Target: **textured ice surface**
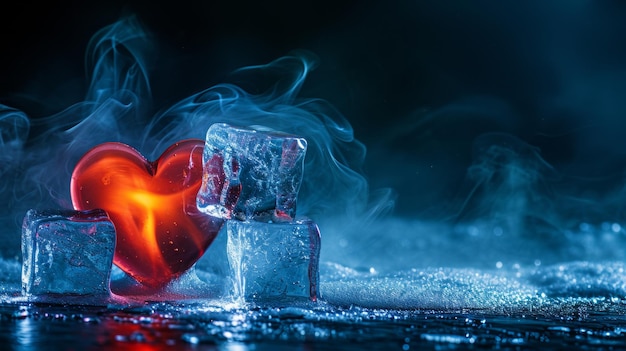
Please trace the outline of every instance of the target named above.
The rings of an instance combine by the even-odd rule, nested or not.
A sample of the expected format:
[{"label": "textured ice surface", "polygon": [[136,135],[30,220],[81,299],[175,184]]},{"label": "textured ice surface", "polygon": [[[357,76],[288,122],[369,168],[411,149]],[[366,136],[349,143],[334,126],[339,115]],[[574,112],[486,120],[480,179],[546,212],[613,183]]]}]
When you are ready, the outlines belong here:
[{"label": "textured ice surface", "polygon": [[314,300],[318,299],[320,236],[319,229],[315,223],[307,219],[290,222],[268,223],[263,222],[230,220],[226,223],[228,260],[230,268],[230,274],[233,284],[233,296],[235,300],[278,300],[288,298],[304,298]]},{"label": "textured ice surface", "polygon": [[262,127],[246,128],[231,126],[227,124],[219,123],[212,125],[207,132],[203,157],[204,173],[203,184],[198,195],[198,205],[202,212],[221,217],[230,216],[229,211],[221,205],[227,201],[234,189],[240,187],[241,191],[234,213],[237,218],[244,220],[252,219],[261,220],[290,220],[295,218],[297,196],[302,180],[305,154],[307,145],[306,140],[300,137],[269,130]]},{"label": "textured ice surface", "polygon": [[[469,308],[500,313],[518,310],[540,309],[556,314],[561,313],[563,306],[592,306],[596,303],[621,305],[626,292],[626,265],[622,259],[626,253],[626,245],[616,245],[626,240],[622,232],[609,225],[605,228],[582,226],[580,231],[569,233],[557,248],[545,245],[539,236],[531,237],[471,227],[465,229],[415,222],[387,222],[371,225],[354,232],[349,225],[334,227],[319,225],[324,232],[325,246],[321,251],[319,276],[321,297],[317,300],[336,306],[359,306],[365,308],[447,310]],[[184,299],[190,291],[193,298],[206,298],[208,302],[232,292],[235,285],[224,276],[230,276],[226,248],[228,236],[224,229],[195,268],[196,277],[206,286],[199,290],[194,279],[172,289],[180,289],[179,299]],[[14,290],[19,287],[19,267],[10,258],[0,261],[0,283],[4,300],[10,299]],[[409,240],[411,233],[421,233],[418,239]],[[582,242],[588,243],[587,251],[581,251]],[[218,250],[223,256],[215,256],[210,250]],[[514,249],[522,246],[533,250],[523,251]],[[267,240],[256,245],[269,245]],[[496,246],[499,251],[485,249]],[[599,259],[601,251],[604,259]]]},{"label": "textured ice surface", "polygon": [[344,306],[355,305],[372,308],[409,308],[437,309],[441,310],[467,308],[513,308],[536,302],[540,298],[534,286],[502,272],[488,272],[470,269],[431,268],[413,269],[392,274],[378,274],[374,272],[360,272],[334,264],[324,264],[321,286],[325,300],[333,304]]},{"label": "textured ice surface", "polygon": [[592,298],[603,297],[611,298],[616,297],[623,298],[626,294],[626,265],[622,262],[597,262],[577,261],[572,262],[557,264],[540,268],[534,271],[528,277],[529,281],[536,286],[540,287],[546,296],[557,298],[577,297],[588,297]]},{"label": "textured ice surface", "polygon": [[100,210],[81,211],[61,210],[49,210],[43,211],[29,210],[24,218],[22,232],[22,291],[24,295],[68,294],[73,295],[106,295],[110,294],[109,281],[116,238],[114,226],[104,211]]},{"label": "textured ice surface", "polygon": [[[111,304],[93,311],[84,306],[19,304],[19,267],[13,258],[0,258],[0,318],[9,348],[20,349],[41,345],[64,345],[69,338],[80,348],[124,349],[131,347],[158,347],[165,345],[182,349],[249,349],[262,350],[315,348],[324,350],[357,349],[450,350],[454,349],[541,350],[579,349],[598,350],[620,349],[626,342],[624,327],[626,284],[626,265],[621,258],[626,252],[624,233],[615,226],[587,228],[566,235],[556,248],[542,242],[542,236],[531,233],[511,233],[471,227],[466,230],[413,222],[395,223],[388,222],[359,229],[354,237],[349,226],[333,228],[324,227],[326,260],[321,261],[319,273],[321,297],[317,303],[301,301],[278,304],[243,306],[216,298],[213,289],[195,289],[196,283],[181,282],[175,289],[185,301],[153,295],[131,306]],[[197,277],[209,285],[225,268],[217,257],[206,255],[196,265]],[[218,236],[215,242],[226,245],[227,236]],[[523,245],[534,250],[524,252],[517,249]],[[487,247],[497,247],[501,252],[491,251]],[[421,234],[418,241],[411,233]]]},{"label": "textured ice surface", "polygon": [[461,309],[479,309],[490,310],[496,313],[508,310],[525,310],[535,308],[540,308],[545,311],[558,311],[561,306],[570,304],[607,302],[621,304],[626,293],[626,264],[622,262],[609,262],[595,263],[584,261],[575,261],[543,267],[524,267],[514,270],[506,269],[438,268],[413,269],[387,274],[381,274],[374,271],[360,271],[334,263],[324,262],[321,266],[321,284],[320,289],[324,295],[324,300],[332,304],[345,306],[356,305],[369,308],[408,309],[415,308],[440,310]]}]

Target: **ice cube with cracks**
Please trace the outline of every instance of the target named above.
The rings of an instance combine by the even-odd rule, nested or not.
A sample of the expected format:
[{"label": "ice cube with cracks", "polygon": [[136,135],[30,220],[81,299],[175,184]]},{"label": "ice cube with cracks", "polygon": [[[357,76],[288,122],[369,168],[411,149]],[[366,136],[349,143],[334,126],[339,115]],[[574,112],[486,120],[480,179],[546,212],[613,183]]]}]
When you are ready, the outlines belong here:
[{"label": "ice cube with cracks", "polygon": [[[255,301],[301,299],[316,301],[319,297],[319,277],[318,268],[321,240],[318,226],[310,218],[296,218],[296,202],[304,170],[304,161],[307,143],[304,138],[257,126],[243,128],[223,123],[217,123],[208,128],[203,156],[203,183],[197,197],[198,206],[201,211],[216,216],[231,218],[220,235],[227,235],[226,241],[216,241],[221,244],[220,251],[226,250],[228,262],[226,273],[232,285],[226,292],[237,301]],[[240,189],[240,196],[234,211],[225,211],[211,204],[224,203],[223,198],[228,198],[233,189]]]},{"label": "ice cube with cracks", "polygon": [[306,300],[317,301],[319,297],[319,257],[321,240],[318,226],[309,219],[300,219],[296,221],[272,223],[249,221],[230,220],[226,222],[227,242],[227,252],[232,285],[231,295],[235,301],[271,301]]},{"label": "ice cube with cracks", "polygon": [[[272,130],[263,126],[243,127],[233,126],[223,123],[217,123],[210,126],[206,134],[205,146],[203,156],[203,182],[197,197],[198,209],[215,217],[229,218],[233,216],[242,220],[252,219],[263,221],[289,221],[295,218],[297,197],[302,181],[307,143],[304,138]],[[234,212],[215,204],[226,203],[233,189],[242,189]]]},{"label": "ice cube with cracks", "polygon": [[22,231],[22,292],[23,296],[69,295],[110,296],[110,277],[116,241],[115,228],[105,211],[99,209],[86,211],[62,210],[38,210],[30,209],[24,217]]}]

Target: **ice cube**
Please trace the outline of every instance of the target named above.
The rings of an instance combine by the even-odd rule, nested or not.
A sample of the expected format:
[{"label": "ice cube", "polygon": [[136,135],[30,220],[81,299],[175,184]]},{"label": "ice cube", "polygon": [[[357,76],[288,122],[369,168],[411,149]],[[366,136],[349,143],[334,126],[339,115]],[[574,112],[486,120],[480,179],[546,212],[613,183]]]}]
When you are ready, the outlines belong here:
[{"label": "ice cube", "polygon": [[114,226],[104,210],[75,211],[71,210],[29,210],[23,220],[22,233],[22,293],[26,296],[32,296],[56,294],[71,295],[99,295],[106,296],[110,294],[109,283],[116,238]]},{"label": "ice cube", "polygon": [[267,301],[276,300],[283,301],[290,298],[316,300],[320,297],[318,292],[319,280],[318,268],[321,238],[318,226],[309,219],[299,219],[291,222],[280,222],[274,223],[251,221],[228,220],[226,224],[227,240],[227,252],[232,284],[232,297],[238,301]]},{"label": "ice cube", "polygon": [[[272,130],[258,126],[243,128],[221,123],[211,125],[207,132],[203,158],[204,173],[203,184],[198,194],[197,203],[200,210],[214,216],[230,218],[232,214],[240,220],[281,221],[289,221],[295,218],[297,196],[302,180],[307,143],[304,138]],[[233,213],[224,206],[232,198],[233,188],[241,191]]]}]

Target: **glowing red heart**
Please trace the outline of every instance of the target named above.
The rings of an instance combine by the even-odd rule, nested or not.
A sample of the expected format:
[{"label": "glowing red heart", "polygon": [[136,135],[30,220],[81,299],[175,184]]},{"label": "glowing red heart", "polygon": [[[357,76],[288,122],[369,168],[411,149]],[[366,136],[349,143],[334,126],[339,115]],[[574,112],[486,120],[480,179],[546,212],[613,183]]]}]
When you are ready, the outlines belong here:
[{"label": "glowing red heart", "polygon": [[71,194],[73,206],[78,210],[99,208],[105,210],[116,227],[117,239],[114,262],[117,266],[140,282],[151,287],[163,286],[186,271],[200,258],[216,236],[223,223],[222,219],[211,217],[199,212],[196,205],[196,196],[202,182],[202,155],[204,144],[202,140],[190,139],[173,144],[154,162],[147,161],[139,152],[127,145],[113,142],[99,145],[85,154],[74,169],[71,181]]}]

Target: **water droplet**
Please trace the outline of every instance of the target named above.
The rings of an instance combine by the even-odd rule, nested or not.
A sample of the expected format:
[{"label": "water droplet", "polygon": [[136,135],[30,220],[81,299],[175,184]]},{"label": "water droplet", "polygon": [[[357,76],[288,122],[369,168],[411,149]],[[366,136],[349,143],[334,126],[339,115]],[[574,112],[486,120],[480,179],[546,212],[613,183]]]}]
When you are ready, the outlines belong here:
[{"label": "water droplet", "polygon": [[200,339],[197,335],[189,334],[183,334],[182,337],[183,340],[191,344],[199,344],[200,340]]},{"label": "water droplet", "polygon": [[140,342],[145,342],[147,341],[147,337],[141,332],[137,331],[132,333],[129,338],[131,341]]},{"label": "water droplet", "polygon": [[616,223],[613,223],[611,227],[611,230],[612,228],[613,232],[618,233],[621,231],[621,227],[620,224]]},{"label": "water droplet", "polygon": [[503,229],[500,227],[498,226],[493,229],[493,234],[496,236],[501,236],[503,233]]}]

